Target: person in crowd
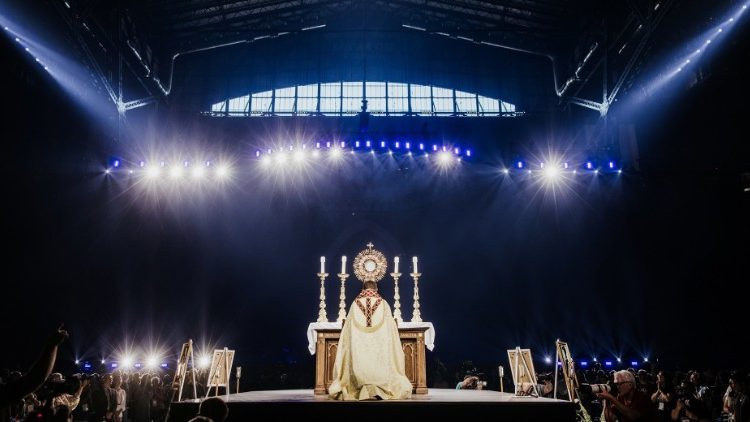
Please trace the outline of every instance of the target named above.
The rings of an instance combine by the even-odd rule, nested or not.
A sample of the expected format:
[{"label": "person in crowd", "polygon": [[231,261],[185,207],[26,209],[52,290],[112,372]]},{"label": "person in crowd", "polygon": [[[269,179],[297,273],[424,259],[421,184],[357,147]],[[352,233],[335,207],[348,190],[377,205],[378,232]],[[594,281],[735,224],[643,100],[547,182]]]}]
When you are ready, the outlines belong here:
[{"label": "person in crowd", "polygon": [[126,390],[122,388],[123,382],[123,378],[118,372],[113,378],[113,388],[115,392],[116,404],[114,413],[113,418],[114,422],[122,422],[124,417],[125,412],[127,405],[127,395]]},{"label": "person in crowd", "polygon": [[724,395],[723,406],[723,411],[727,414],[729,422],[745,422],[750,421],[750,409],[748,409],[748,398],[746,392],[746,377],[741,372],[733,372],[730,376],[729,381],[729,385]]},{"label": "person in crowd", "polygon": [[615,372],[613,377],[614,383],[617,387],[617,396],[613,396],[610,392],[606,391],[600,392],[595,395],[605,401],[603,412],[605,422],[652,421],[656,421],[656,406],[651,402],[650,398],[646,396],[637,389],[636,380],[632,372],[625,370]]},{"label": "person in crowd", "polygon": [[676,400],[674,409],[671,412],[671,419],[674,421],[695,421],[706,422],[710,421],[708,408],[704,402],[697,397],[695,385],[689,381],[683,381],[676,390]]},{"label": "person in crowd", "polygon": [[[79,405],[83,391],[88,386],[89,380],[79,380],[78,381],[78,388],[73,394],[63,393],[52,398],[52,408],[55,409],[62,406],[66,407],[71,414]],[[61,373],[53,373],[50,377],[50,382],[64,383],[65,379]]]},{"label": "person in crowd", "polygon": [[197,417],[192,419],[191,422],[203,421],[205,419],[195,419],[198,418],[207,418],[213,422],[224,422],[228,415],[228,406],[220,397],[210,397],[201,402]]},{"label": "person in crowd", "polygon": [[23,398],[37,390],[45,381],[51,372],[56,359],[58,347],[68,336],[62,325],[50,335],[45,343],[40,356],[27,374],[22,376],[15,380],[7,383],[0,383],[0,420],[9,419],[9,414],[11,405],[20,402]]},{"label": "person in crowd", "polygon": [[651,401],[657,405],[658,420],[662,421],[667,421],[671,420],[671,412],[674,407],[674,390],[668,374],[665,371],[661,370],[657,373],[655,386],[656,390],[651,395]]},{"label": "person in crowd", "polygon": [[455,389],[462,389],[483,390],[483,382],[481,382],[479,377],[475,375],[467,374],[462,381],[458,382]]}]

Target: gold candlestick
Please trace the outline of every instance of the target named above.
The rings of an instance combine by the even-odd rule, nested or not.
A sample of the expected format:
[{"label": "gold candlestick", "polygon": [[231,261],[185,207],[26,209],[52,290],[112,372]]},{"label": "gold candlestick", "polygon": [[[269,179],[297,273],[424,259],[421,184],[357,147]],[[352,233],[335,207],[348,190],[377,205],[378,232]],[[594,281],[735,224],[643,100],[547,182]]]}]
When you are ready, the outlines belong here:
[{"label": "gold candlestick", "polygon": [[349,276],[349,274],[343,273],[339,273],[338,276],[341,280],[340,295],[339,310],[338,317],[336,321],[337,323],[341,323],[346,318],[346,314],[345,307],[346,307],[345,300],[345,281]]},{"label": "gold candlestick", "polygon": [[325,299],[325,286],[324,284],[325,280],[329,274],[327,273],[317,273],[317,275],[320,279],[321,283],[320,292],[320,296],[319,313],[318,317],[317,322],[328,322],[327,317]]},{"label": "gold candlestick", "polygon": [[394,280],[394,309],[393,316],[399,326],[403,322],[401,314],[400,306],[400,297],[398,283],[399,277],[403,274],[396,272],[390,274]]},{"label": "gold candlestick", "polygon": [[420,310],[419,297],[418,283],[419,277],[423,274],[415,272],[410,274],[414,281],[414,293],[413,298],[414,302],[413,307],[413,316],[411,322],[422,322]]}]

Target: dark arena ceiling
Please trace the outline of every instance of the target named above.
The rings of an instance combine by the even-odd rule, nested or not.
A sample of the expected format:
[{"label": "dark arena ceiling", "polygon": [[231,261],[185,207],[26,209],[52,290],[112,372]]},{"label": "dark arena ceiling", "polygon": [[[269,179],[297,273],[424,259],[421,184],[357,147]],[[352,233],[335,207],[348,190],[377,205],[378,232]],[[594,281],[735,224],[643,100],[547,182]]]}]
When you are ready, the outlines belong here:
[{"label": "dark arena ceiling", "polygon": [[[185,79],[197,72],[231,79],[241,67],[248,73],[259,72],[239,57],[303,55],[314,48],[318,62],[331,61],[324,54],[342,54],[341,44],[351,44],[343,56],[357,50],[356,57],[370,62],[364,73],[393,79],[393,75],[379,73],[372,62],[386,64],[389,54],[395,58],[391,68],[399,67],[394,48],[401,48],[402,55],[420,60],[413,51],[428,52],[444,58],[463,53],[472,55],[474,68],[488,64],[487,73],[498,79],[523,76],[526,80],[511,90],[483,88],[524,106],[527,111],[549,110],[549,105],[567,107],[572,104],[605,114],[612,103],[631,92],[659,54],[681,48],[679,44],[709,28],[737,3],[729,0],[711,2],[663,0],[596,1],[588,0],[507,0],[497,1],[375,0],[217,1],[213,0],[108,2],[79,0],[51,0],[46,3],[64,17],[73,44],[90,69],[99,89],[126,110],[166,100],[185,83],[195,92],[196,79]],[[201,109],[218,95],[231,96],[233,89],[217,95],[215,85],[203,78],[206,88],[189,110]],[[390,49],[378,58],[379,40]],[[278,67],[278,63],[254,63],[256,67]],[[251,88],[253,84],[243,80],[241,90]],[[317,79],[298,75],[289,79]],[[230,64],[217,69],[217,62]],[[269,85],[283,86],[283,80]],[[319,78],[335,80],[334,75]],[[337,80],[349,80],[343,74]],[[115,93],[121,86],[124,94]]]}]

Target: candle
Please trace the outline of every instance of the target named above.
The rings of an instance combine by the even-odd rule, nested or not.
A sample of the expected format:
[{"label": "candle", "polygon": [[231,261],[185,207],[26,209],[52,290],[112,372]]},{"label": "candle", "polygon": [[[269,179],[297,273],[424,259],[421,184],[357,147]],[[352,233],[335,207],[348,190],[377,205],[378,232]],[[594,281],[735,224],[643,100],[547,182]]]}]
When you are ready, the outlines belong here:
[{"label": "candle", "polygon": [[346,256],[342,256],[341,265],[342,263],[341,270],[341,274],[346,274],[346,264],[347,258]]},{"label": "candle", "polygon": [[399,257],[397,256],[395,257],[394,258],[394,273],[398,273],[398,271]]},{"label": "candle", "polygon": [[416,256],[415,255],[412,259],[413,263],[413,271],[414,273],[418,273],[418,264],[417,266],[418,260]]},{"label": "candle", "polygon": [[320,261],[320,273],[323,274],[325,273],[324,265],[325,263],[325,257],[323,256],[321,256]]}]

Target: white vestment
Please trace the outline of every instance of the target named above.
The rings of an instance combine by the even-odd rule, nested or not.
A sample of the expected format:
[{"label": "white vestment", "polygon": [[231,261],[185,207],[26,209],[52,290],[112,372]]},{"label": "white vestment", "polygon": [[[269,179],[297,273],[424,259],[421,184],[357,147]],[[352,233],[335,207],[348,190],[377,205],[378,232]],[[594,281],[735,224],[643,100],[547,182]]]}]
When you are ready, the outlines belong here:
[{"label": "white vestment", "polygon": [[330,397],[339,400],[395,399],[407,399],[411,397],[412,385],[405,373],[405,360],[397,326],[387,302],[380,297],[375,290],[365,289],[357,297],[351,306],[343,327],[339,341],[333,372],[333,381],[329,388]]}]

